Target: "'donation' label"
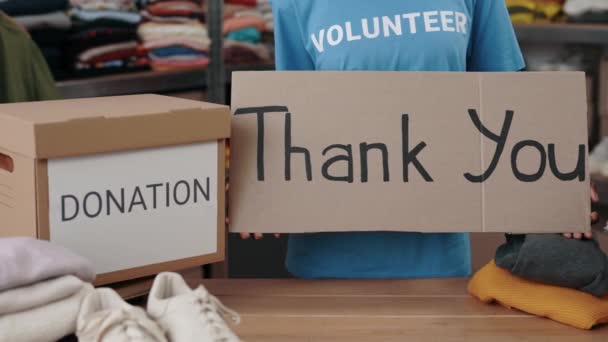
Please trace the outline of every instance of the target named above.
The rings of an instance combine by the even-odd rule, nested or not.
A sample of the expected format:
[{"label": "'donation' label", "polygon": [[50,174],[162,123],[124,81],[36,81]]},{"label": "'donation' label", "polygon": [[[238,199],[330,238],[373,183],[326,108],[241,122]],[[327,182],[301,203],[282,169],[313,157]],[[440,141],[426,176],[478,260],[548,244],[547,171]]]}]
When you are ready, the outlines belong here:
[{"label": "'donation' label", "polygon": [[68,248],[92,261],[96,272],[103,273],[207,254],[216,252],[218,203],[217,198],[218,146],[217,142],[199,144],[49,160],[48,165],[50,222],[50,241]]}]

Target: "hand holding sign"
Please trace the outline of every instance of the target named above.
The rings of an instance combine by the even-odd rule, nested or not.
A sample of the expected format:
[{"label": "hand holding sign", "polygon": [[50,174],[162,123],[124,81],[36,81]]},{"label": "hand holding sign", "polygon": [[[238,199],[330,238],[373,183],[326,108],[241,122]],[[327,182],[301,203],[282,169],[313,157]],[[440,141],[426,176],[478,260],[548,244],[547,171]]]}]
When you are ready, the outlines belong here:
[{"label": "hand holding sign", "polygon": [[[586,232],[584,233],[567,233],[563,234],[563,236],[569,239],[573,238],[576,239],[580,239],[584,238],[589,239],[593,238],[593,233],[591,232]],[[590,190],[592,204],[593,203],[595,203],[599,202],[599,196],[592,182],[591,187],[591,192]],[[596,224],[599,220],[599,213],[595,211],[592,211],[590,215],[591,219],[591,224]]]}]

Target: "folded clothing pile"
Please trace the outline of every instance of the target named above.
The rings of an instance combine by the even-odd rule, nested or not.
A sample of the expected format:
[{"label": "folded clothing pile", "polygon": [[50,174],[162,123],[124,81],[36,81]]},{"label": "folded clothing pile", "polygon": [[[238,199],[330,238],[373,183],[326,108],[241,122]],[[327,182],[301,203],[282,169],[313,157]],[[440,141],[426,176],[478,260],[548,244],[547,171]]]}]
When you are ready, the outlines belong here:
[{"label": "folded clothing pile", "polygon": [[506,0],[511,19],[513,23],[521,23],[525,24],[537,22],[544,22],[556,20],[561,17],[564,1],[565,0]]},{"label": "folded clothing pile", "polygon": [[568,16],[568,21],[573,22],[600,23],[608,23],[608,1],[604,0],[567,0],[563,10]]},{"label": "folded clothing pile", "polygon": [[205,18],[202,1],[186,0],[140,0],[141,14],[145,21],[138,27],[138,33],[143,49],[149,58],[151,67],[155,70],[168,70],[198,68],[206,68],[209,64],[209,51],[210,41],[207,29],[203,22]]},{"label": "folded clothing pile", "polygon": [[589,329],[598,324],[608,322],[608,258],[595,239],[586,240],[568,239],[558,234],[540,234],[512,235],[508,234],[506,243],[497,249],[494,259],[474,276],[469,284],[469,291],[484,302],[498,302],[503,305],[548,318],[583,329]]},{"label": "folded clothing pile", "polygon": [[608,258],[596,240],[586,240],[568,239],[558,234],[538,234],[514,235],[508,234],[507,242],[499,247],[496,252],[495,259],[496,265],[508,271],[514,275],[529,280],[547,284],[574,289],[600,297],[608,294]]},{"label": "folded clothing pile", "polygon": [[141,15],[136,11],[135,0],[71,0],[72,8],[69,12],[72,20],[72,31],[68,39],[69,43],[69,53],[72,63],[72,67],[76,76],[89,76],[144,69],[148,67],[148,59],[138,46],[137,35],[137,28],[141,21]]},{"label": "folded clothing pile", "polygon": [[266,33],[273,31],[273,19],[271,6],[269,0],[225,0],[224,19],[223,32],[225,36],[224,49],[224,57],[225,63],[230,65],[249,64],[268,64],[272,63],[273,50],[272,43],[263,38]]},{"label": "folded clothing pile", "polygon": [[66,13],[68,6],[68,0],[31,0],[27,1],[19,0],[4,0],[0,2],[0,11],[3,11],[28,30],[32,38],[39,47],[45,58],[55,78],[60,79],[66,77],[67,71],[65,67],[63,46],[69,33],[71,25],[70,19]]},{"label": "folded clothing pile", "polygon": [[3,341],[20,342],[33,341],[48,342],[55,341],[76,331],[76,322],[83,298],[94,290],[90,282],[94,280],[95,275],[89,262],[81,257],[63,248],[44,241],[27,238],[0,238],[0,329]]}]

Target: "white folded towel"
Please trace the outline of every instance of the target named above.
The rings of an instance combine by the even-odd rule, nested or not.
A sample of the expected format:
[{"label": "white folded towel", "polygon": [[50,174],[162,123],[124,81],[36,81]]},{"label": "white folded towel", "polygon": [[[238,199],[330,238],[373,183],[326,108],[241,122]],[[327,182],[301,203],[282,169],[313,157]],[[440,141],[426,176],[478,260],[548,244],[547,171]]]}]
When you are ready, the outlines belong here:
[{"label": "white folded towel", "polygon": [[31,285],[13,289],[0,292],[0,315],[15,313],[43,306],[69,297],[80,291],[86,285],[80,279],[74,276],[70,275],[56,278]]},{"label": "white folded towel", "polygon": [[84,297],[94,289],[91,284],[85,284],[83,288],[78,292],[69,297],[43,306],[15,313],[0,316],[0,340],[14,342],[55,342],[61,338],[74,333],[76,329],[76,323],[81,303]]}]

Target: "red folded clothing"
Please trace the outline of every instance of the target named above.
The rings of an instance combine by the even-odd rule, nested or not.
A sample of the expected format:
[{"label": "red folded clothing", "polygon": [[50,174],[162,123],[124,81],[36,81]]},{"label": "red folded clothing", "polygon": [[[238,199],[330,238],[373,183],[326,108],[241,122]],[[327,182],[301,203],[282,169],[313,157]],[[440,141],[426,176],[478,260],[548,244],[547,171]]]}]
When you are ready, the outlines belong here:
[{"label": "red folded clothing", "polygon": [[205,57],[201,57],[196,59],[184,61],[174,60],[153,60],[149,63],[153,70],[159,71],[174,70],[189,69],[204,68],[208,66],[211,60]]},{"label": "red folded clothing", "polygon": [[254,16],[246,16],[242,17],[238,17],[226,18],[223,25],[223,33],[225,34],[229,33],[233,31],[239,30],[244,28],[253,27],[257,28],[261,32],[265,31],[266,27],[266,23],[264,19]]},{"label": "red folded clothing", "polygon": [[237,4],[249,6],[253,7],[257,5],[257,0],[225,0],[226,3]]},{"label": "red folded clothing", "polygon": [[198,4],[189,1],[181,0],[176,0],[172,1],[160,2],[153,3],[147,6],[146,9],[150,14],[158,16],[187,16],[200,15],[203,13],[202,6]]}]

